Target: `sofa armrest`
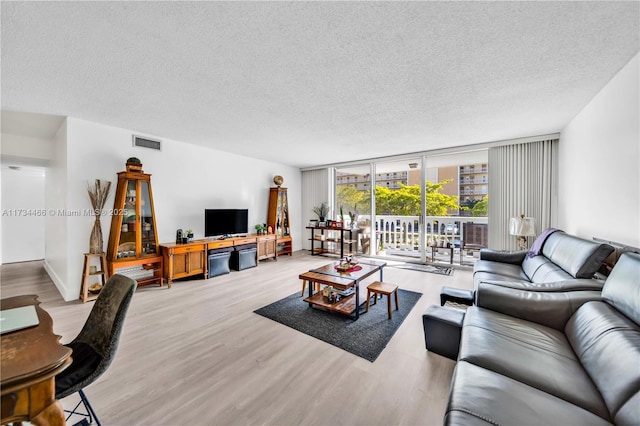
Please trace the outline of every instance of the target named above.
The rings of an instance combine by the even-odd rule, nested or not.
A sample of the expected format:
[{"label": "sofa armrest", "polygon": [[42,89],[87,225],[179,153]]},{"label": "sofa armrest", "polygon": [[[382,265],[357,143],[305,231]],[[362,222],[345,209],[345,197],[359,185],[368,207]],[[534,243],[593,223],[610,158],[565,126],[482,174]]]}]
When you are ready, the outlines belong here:
[{"label": "sofa armrest", "polygon": [[525,281],[511,281],[489,280],[484,280],[478,282],[520,290],[543,292],[558,292],[581,291],[602,291],[604,284],[604,280],[598,279],[573,279],[550,282],[536,283]]},{"label": "sofa armrest", "polygon": [[480,250],[480,260],[485,260],[511,264],[518,265],[522,264],[526,256],[527,252],[526,250],[516,251],[499,251],[485,248]]},{"label": "sofa armrest", "polygon": [[485,282],[481,282],[476,291],[476,306],[488,309],[508,315],[551,327],[558,330],[563,330],[567,321],[580,306],[587,302],[602,299],[600,291],[580,291],[550,292],[530,291],[512,288]]}]

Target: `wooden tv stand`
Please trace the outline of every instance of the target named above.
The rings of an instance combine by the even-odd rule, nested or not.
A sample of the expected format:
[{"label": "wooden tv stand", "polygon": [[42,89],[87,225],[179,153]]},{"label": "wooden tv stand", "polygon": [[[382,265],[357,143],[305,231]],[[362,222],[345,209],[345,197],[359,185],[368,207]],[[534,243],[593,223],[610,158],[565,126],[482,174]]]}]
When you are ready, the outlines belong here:
[{"label": "wooden tv stand", "polygon": [[[257,259],[263,259],[269,257],[274,257],[280,254],[275,251],[271,252],[266,256],[261,253],[261,248],[267,246],[262,242],[273,241],[275,234],[263,235],[251,234],[246,236],[221,239],[199,239],[185,244],[179,243],[164,243],[160,244],[163,258],[164,268],[163,276],[167,281],[169,288],[175,278],[176,279],[202,274],[206,278],[208,274],[208,250],[238,246],[246,244],[257,244],[258,250],[257,255]],[[289,249],[287,254],[291,254],[290,250],[291,244],[291,236],[275,238],[276,244],[280,240],[285,240]]]}]

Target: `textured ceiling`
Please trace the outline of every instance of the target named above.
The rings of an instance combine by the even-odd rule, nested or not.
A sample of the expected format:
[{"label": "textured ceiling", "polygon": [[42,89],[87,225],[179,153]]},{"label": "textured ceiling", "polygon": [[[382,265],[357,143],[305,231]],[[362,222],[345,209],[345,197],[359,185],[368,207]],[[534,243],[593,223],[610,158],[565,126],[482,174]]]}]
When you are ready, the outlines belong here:
[{"label": "textured ceiling", "polygon": [[557,132],[639,51],[639,2],[95,2],[6,2],[2,2],[2,109],[74,117],[296,166],[308,166]]}]

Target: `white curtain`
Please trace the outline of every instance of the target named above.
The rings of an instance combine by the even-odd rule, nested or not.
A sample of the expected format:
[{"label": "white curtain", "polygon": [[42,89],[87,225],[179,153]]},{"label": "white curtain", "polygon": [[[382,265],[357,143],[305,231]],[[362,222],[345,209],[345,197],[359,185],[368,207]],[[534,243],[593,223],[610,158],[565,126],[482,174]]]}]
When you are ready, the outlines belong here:
[{"label": "white curtain", "polygon": [[318,219],[313,211],[313,207],[318,206],[323,202],[332,205],[333,183],[331,169],[325,169],[302,171],[301,215],[303,235],[303,249],[310,250],[310,242],[307,234],[309,230],[305,229],[310,219]]},{"label": "white curtain", "polygon": [[[490,248],[501,250],[517,250],[517,241],[515,236],[509,235],[509,220],[522,214],[535,219],[535,230],[538,235],[544,230],[555,225],[557,205],[557,179],[558,139],[494,147],[489,149],[489,201],[488,205],[489,239]],[[535,237],[530,237],[528,242],[530,246]]]}]

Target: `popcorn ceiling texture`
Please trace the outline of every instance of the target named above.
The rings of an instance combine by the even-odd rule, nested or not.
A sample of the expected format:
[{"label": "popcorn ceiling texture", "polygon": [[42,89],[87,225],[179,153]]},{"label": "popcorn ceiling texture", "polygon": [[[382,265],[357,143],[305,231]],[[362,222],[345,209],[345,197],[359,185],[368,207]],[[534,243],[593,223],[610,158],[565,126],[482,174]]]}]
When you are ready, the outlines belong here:
[{"label": "popcorn ceiling texture", "polygon": [[613,76],[639,51],[639,2],[158,2],[2,2],[2,109],[74,117],[295,166],[307,166],[556,132],[560,131]]}]

